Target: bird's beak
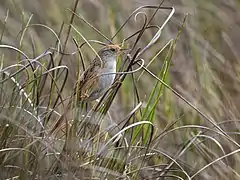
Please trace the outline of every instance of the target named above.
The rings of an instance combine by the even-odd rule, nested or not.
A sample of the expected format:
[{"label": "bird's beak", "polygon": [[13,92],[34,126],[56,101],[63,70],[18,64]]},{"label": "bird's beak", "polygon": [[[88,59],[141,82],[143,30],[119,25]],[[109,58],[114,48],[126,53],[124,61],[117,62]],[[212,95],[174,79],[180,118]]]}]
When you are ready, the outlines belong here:
[{"label": "bird's beak", "polygon": [[120,48],[119,54],[125,53],[125,52],[130,49],[126,48]]},{"label": "bird's beak", "polygon": [[129,50],[128,48],[121,48],[120,51],[124,51]]}]

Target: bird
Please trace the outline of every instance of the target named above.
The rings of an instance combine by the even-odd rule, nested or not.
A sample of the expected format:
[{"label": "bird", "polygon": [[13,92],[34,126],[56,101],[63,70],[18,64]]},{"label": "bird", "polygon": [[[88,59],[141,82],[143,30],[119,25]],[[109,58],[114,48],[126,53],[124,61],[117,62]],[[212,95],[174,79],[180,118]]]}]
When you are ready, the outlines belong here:
[{"label": "bird", "polygon": [[90,64],[89,66],[83,73],[80,77],[76,84],[75,89],[78,98],[77,101],[80,102],[86,102],[93,101],[101,97],[110,87],[114,81],[116,74],[116,63],[118,55],[121,54],[122,50],[119,45],[107,45],[101,49],[98,53],[98,54],[95,58]]},{"label": "bird", "polygon": [[[88,102],[93,101],[100,98],[100,97],[106,93],[106,92],[111,86],[114,81],[116,74],[116,69],[117,57],[126,49],[122,49],[119,45],[113,44],[109,44],[111,45],[106,45],[101,49],[98,52],[96,56],[93,61],[91,61],[89,66],[88,67],[81,75],[79,79],[76,83],[72,94],[76,96],[77,104],[79,104],[83,102]],[[71,108],[72,101],[74,96],[71,96],[70,100],[65,111],[64,112],[57,121],[53,127],[52,129],[51,127],[50,134],[51,134],[61,127],[64,118]]]}]

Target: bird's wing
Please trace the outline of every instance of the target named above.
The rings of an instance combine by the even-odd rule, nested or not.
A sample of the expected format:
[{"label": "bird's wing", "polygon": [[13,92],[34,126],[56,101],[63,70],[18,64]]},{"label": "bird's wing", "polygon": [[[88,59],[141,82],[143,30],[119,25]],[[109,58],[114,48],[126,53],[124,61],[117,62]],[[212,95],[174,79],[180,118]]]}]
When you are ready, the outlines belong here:
[{"label": "bird's wing", "polygon": [[86,100],[88,99],[90,94],[99,87],[97,87],[98,85],[99,77],[98,73],[97,73],[100,67],[95,65],[92,65],[82,74],[78,82],[77,83],[76,88],[78,88],[78,91],[76,91],[78,96],[79,101]]}]

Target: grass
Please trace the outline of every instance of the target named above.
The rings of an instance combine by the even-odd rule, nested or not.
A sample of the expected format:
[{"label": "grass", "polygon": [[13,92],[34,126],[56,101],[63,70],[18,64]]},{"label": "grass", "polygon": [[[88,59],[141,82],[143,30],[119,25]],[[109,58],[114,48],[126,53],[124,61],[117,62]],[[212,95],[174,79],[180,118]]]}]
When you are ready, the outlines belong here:
[{"label": "grass", "polygon": [[[167,179],[216,179],[220,180],[239,179],[240,175],[239,163],[239,87],[238,74],[239,69],[238,36],[239,2],[235,0],[228,3],[222,0],[204,1],[159,2],[153,5],[151,1],[147,2],[139,1],[135,4],[130,1],[54,1],[34,2],[23,1],[4,1],[0,6],[0,61],[0,179]],[[75,83],[100,47],[98,41],[120,43],[129,49],[127,53],[119,57],[117,65],[118,72],[114,84],[99,101],[81,105],[76,102],[76,97],[71,97]]]}]

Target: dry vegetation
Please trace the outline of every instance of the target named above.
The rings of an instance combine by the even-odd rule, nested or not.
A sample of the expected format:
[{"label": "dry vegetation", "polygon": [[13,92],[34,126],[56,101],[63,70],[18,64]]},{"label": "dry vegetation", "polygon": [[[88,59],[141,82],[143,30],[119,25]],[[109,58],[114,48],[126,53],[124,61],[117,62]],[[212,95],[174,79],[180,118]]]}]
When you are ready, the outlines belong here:
[{"label": "dry vegetation", "polygon": [[[240,63],[239,59],[240,39],[240,0],[170,0],[162,3],[157,0],[80,0],[51,0],[47,1],[19,0],[1,0],[0,11],[0,179],[163,179],[230,180],[240,179],[240,149],[239,128],[240,90],[239,77]],[[112,87],[100,101],[81,105],[72,102],[72,111],[66,115],[65,111],[76,80],[95,55],[91,48],[98,50],[100,46],[90,40],[119,43],[130,50],[118,59],[118,75]],[[52,131],[53,124],[57,128]]]}]

